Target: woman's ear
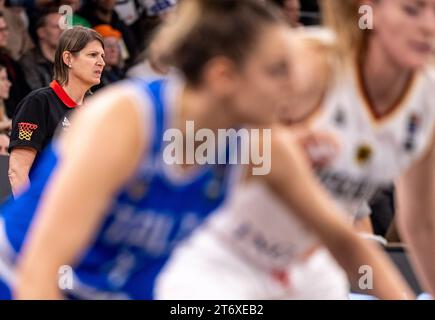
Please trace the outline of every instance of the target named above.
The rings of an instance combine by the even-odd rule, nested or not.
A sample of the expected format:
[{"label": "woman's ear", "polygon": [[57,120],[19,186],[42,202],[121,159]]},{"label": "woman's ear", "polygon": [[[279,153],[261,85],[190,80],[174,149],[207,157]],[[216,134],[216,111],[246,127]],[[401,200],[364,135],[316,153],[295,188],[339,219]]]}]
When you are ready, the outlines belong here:
[{"label": "woman's ear", "polygon": [[234,63],[227,58],[221,57],[217,57],[212,59],[208,62],[204,68],[203,73],[203,78],[204,82],[208,84],[217,94],[222,95],[226,95],[233,94],[238,80],[238,70]]},{"label": "woman's ear", "polygon": [[65,64],[70,68],[72,67],[72,56],[71,52],[67,51],[64,51],[62,54],[62,59]]}]

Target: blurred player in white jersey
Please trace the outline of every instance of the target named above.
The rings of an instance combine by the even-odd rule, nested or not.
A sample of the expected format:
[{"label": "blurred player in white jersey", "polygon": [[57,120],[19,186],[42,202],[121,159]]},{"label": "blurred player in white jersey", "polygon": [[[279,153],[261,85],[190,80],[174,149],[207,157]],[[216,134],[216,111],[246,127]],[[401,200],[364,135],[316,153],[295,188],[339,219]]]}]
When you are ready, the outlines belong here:
[{"label": "blurred player in white jersey", "polygon": [[[432,198],[435,191],[435,152],[434,135],[435,113],[435,70],[431,64],[435,34],[435,1],[383,0],[379,1],[326,0],[322,2],[327,24],[335,31],[332,45],[304,33],[294,44],[294,59],[300,63],[293,65],[296,80],[294,84],[295,97],[290,114],[281,113],[281,119],[295,135],[300,135],[299,142],[305,149],[320,181],[348,214],[344,219],[353,222],[355,216],[378,189],[396,181],[398,189],[398,222],[423,286],[433,294],[435,290],[435,203]],[[271,187],[265,179],[248,177],[225,208],[221,208],[195,236],[175,254],[159,279],[157,297],[169,299],[346,299],[348,288],[346,277],[327,251],[325,245],[334,255],[334,248],[346,247],[347,243],[328,243],[322,235],[333,228],[300,211],[297,203],[290,212],[283,202],[279,186]],[[374,294],[382,279],[374,276],[374,288],[368,288],[367,294]],[[316,140],[312,137],[320,133],[327,134],[335,139]],[[330,150],[337,150],[335,155],[326,162],[322,160]],[[360,7],[366,10],[367,16],[360,15]],[[364,26],[370,28],[373,17],[374,29],[364,30]],[[295,179],[299,176],[295,169],[289,165],[288,170],[295,170]],[[304,197],[302,185],[298,197]]]}]

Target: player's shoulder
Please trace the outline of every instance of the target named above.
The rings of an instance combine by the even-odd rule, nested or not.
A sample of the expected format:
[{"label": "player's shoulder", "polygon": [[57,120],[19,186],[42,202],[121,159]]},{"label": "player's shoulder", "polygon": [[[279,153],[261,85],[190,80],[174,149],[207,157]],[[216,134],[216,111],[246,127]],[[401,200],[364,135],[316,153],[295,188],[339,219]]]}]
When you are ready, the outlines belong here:
[{"label": "player's shoulder", "polygon": [[34,114],[43,113],[49,108],[50,102],[52,100],[50,90],[47,86],[46,88],[42,88],[32,91],[21,100],[16,107],[15,115],[22,114]]},{"label": "player's shoulder", "polygon": [[293,38],[295,39],[304,45],[306,50],[321,49],[325,51],[331,50],[335,45],[336,41],[336,37],[334,32],[328,28],[322,27],[303,27],[292,30]]},{"label": "player's shoulder", "polygon": [[39,104],[44,101],[47,101],[54,96],[54,94],[51,88],[47,87],[42,87],[44,88],[37,89],[32,91],[25,96],[20,104],[31,104],[29,105]]},{"label": "player's shoulder", "polygon": [[162,78],[132,78],[121,81],[116,84],[110,86],[99,91],[95,96],[95,98],[103,97],[105,96],[109,99],[115,99],[119,101],[128,101],[132,102],[133,101],[138,102],[142,104],[152,103],[154,102],[153,98],[159,97],[163,89],[161,89],[171,81],[167,78]]},{"label": "player's shoulder", "polygon": [[126,79],[115,84],[104,88],[100,90],[96,93],[89,97],[84,106],[82,113],[96,121],[103,119],[118,119],[118,121],[122,121],[126,119],[130,121],[134,118],[143,119],[146,123],[143,123],[144,127],[149,125],[145,124],[149,123],[152,119],[155,107],[157,93],[152,94],[153,90],[161,90],[159,85],[156,89],[151,84],[163,84],[168,80],[162,79]]}]

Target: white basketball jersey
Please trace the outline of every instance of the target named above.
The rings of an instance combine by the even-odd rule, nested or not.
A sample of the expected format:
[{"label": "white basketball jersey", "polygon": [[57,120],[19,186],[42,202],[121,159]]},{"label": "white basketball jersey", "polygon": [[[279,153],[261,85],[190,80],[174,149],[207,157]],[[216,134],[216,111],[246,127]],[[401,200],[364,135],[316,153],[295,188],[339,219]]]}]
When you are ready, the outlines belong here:
[{"label": "white basketball jersey", "polygon": [[[426,153],[434,135],[435,111],[435,70],[428,68],[414,76],[400,102],[386,115],[380,118],[375,115],[364,96],[357,70],[350,68],[335,80],[330,87],[321,107],[308,117],[307,123],[314,131],[328,132],[336,136],[340,146],[339,155],[327,166],[317,172],[323,184],[339,202],[350,215],[355,215],[361,206],[372,197],[377,190],[390,184],[418,159]],[[233,198],[225,208],[211,218],[208,228],[227,241],[234,250],[238,250],[240,254],[266,267],[283,267],[318,243],[316,239],[266,186],[259,182],[254,181],[245,184],[235,192]]]},{"label": "white basketball jersey", "polygon": [[413,76],[406,90],[398,102],[389,113],[380,117],[376,115],[364,93],[364,87],[355,68],[350,70],[336,80],[335,84],[324,102],[323,106],[308,120],[312,129],[324,132],[329,132],[335,135],[340,145],[340,155],[327,167],[317,172],[323,183],[349,210],[355,212],[363,201],[369,200],[378,189],[390,184],[418,159],[424,155],[433,141],[435,118],[435,69],[428,68]]}]

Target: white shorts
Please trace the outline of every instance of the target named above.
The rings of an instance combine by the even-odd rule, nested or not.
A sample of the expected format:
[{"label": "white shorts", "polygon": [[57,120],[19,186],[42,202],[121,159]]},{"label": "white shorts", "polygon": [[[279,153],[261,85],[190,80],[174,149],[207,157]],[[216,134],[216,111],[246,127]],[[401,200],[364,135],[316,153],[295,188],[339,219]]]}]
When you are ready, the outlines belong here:
[{"label": "white shorts", "polygon": [[181,300],[226,300],[305,299],[309,300],[320,299],[332,300],[339,299],[347,299],[350,288],[347,277],[343,271],[337,264],[326,249],[319,249],[303,263],[295,263],[290,266],[287,271],[279,274],[273,273],[257,267],[230,249],[228,245],[206,229],[202,229],[193,236],[188,242],[177,248],[157,279],[154,294],[156,299]]}]

